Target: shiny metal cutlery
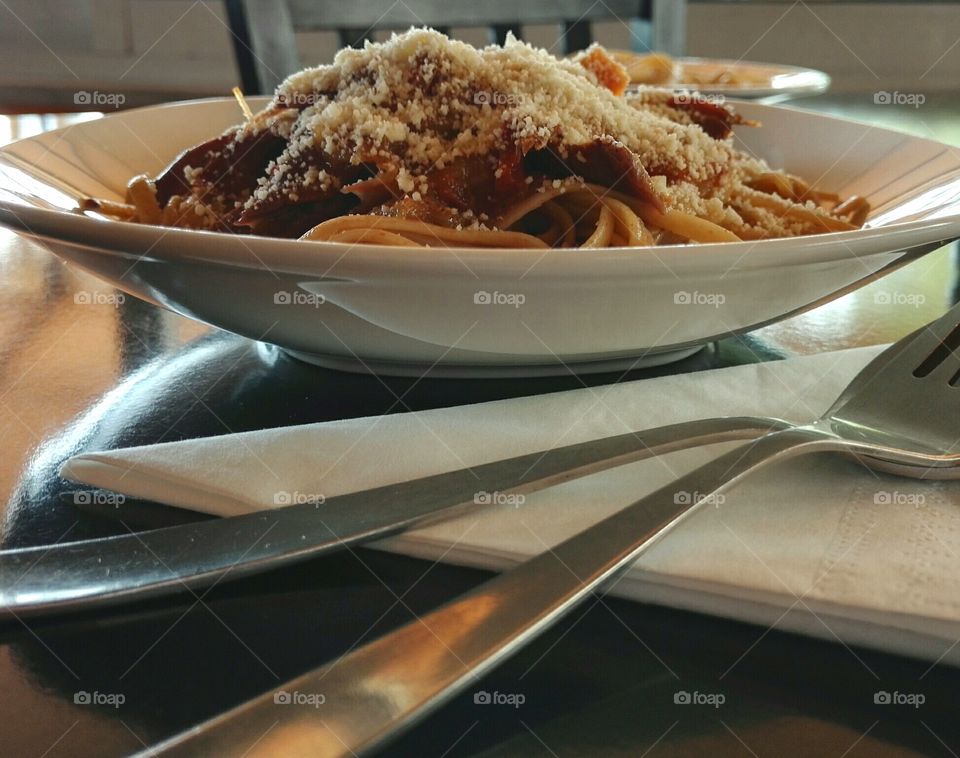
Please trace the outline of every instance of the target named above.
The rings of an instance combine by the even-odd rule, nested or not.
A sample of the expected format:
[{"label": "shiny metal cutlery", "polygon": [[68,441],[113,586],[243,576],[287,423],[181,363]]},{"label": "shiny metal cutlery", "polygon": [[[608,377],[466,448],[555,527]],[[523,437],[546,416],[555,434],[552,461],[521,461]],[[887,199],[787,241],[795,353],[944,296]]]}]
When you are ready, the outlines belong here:
[{"label": "shiny metal cutlery", "polygon": [[722,418],[671,425],[528,454],[519,457],[328,499],[323,504],[305,503],[279,509],[193,523],[115,537],[0,552],[0,617],[76,610],[210,585],[222,578],[235,578],[397,533],[477,507],[476,493],[529,492],[656,455],[719,441],[754,438],[771,430],[790,426],[781,420],[757,418]]},{"label": "shiny metal cutlery", "polygon": [[[632,563],[646,549],[718,492],[763,466],[806,453],[833,451],[855,456],[870,466],[915,477],[960,477],[960,305],[938,321],[891,347],[863,369],[829,411],[814,424],[773,432],[720,457],[541,554],[487,582],[446,605],[325,666],[282,685],[282,690],[324,696],[319,709],[278,705],[273,692],[266,693],[151,749],[151,754],[183,756],[337,756],[358,754],[379,746],[471,684]],[[675,496],[680,491],[704,493],[698,502]]]}]

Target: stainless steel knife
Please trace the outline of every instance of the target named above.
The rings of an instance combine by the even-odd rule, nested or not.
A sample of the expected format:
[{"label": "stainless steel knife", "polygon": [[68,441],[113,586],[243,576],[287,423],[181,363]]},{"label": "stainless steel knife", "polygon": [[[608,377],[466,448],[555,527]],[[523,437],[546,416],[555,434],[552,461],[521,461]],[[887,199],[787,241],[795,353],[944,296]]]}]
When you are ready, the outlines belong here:
[{"label": "stainless steel knife", "polygon": [[0,614],[8,616],[68,611],[205,586],[224,578],[235,578],[394,534],[477,507],[477,493],[528,493],[566,481],[667,452],[725,440],[748,439],[789,426],[786,422],[765,418],[735,417],[683,423],[541,451],[492,463],[331,498],[322,504],[307,503],[227,518],[203,521],[121,536],[0,552]]}]

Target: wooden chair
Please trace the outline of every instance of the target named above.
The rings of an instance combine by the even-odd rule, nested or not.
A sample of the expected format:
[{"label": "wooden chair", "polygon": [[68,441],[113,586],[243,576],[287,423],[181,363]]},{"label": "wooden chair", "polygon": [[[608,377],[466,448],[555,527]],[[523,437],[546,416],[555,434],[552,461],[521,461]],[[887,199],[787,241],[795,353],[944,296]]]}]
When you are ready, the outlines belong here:
[{"label": "wooden chair", "polygon": [[488,28],[492,39],[502,44],[509,30],[521,37],[523,24],[563,23],[562,47],[564,53],[586,48],[592,40],[591,21],[606,19],[619,19],[625,22],[638,18],[651,20],[653,47],[673,55],[684,53],[686,0],[500,0],[455,3],[448,0],[398,0],[390,5],[391,0],[226,0],[226,9],[233,36],[234,49],[244,91],[250,94],[269,94],[285,76],[303,67],[296,52],[295,31],[337,30],[341,45],[359,47],[378,29],[405,29],[412,25],[434,27],[446,32],[451,26]]}]

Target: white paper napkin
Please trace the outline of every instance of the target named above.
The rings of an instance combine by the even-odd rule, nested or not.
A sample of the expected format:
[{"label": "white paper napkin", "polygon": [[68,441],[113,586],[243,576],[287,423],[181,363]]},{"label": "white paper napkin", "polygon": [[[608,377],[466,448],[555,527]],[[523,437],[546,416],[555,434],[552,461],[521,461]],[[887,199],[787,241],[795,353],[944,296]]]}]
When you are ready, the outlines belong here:
[{"label": "white paper napkin", "polygon": [[[624,597],[698,611],[943,662],[960,664],[960,483],[919,482],[870,472],[858,464],[827,453],[790,461],[756,474],[726,495],[722,504],[707,506],[646,553],[611,591]],[[63,468],[65,478],[143,498],[223,516],[358,490],[628,431],[719,415],[770,415],[801,422],[819,417],[878,348],[869,348],[461,407],[266,430],[75,456]],[[670,454],[595,475],[527,496],[524,503],[502,502],[438,524],[377,543],[377,548],[434,560],[500,570],[535,555],[740,442]]]}]

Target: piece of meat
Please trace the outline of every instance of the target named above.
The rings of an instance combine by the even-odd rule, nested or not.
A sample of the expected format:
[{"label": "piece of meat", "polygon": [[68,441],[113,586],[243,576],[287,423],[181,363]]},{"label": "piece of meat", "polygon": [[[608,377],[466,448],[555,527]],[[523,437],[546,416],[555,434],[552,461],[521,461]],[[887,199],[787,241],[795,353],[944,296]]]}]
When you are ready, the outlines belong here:
[{"label": "piece of meat", "polygon": [[[339,192],[341,186],[368,178],[374,174],[375,170],[363,165],[352,166],[346,165],[334,165],[328,161],[318,152],[302,155],[298,160],[291,160],[289,167],[284,174],[283,187],[272,187],[264,197],[255,199],[245,208],[239,223],[247,223],[269,215],[291,204],[312,203],[331,197]],[[326,184],[317,179],[308,182],[307,177],[311,173],[325,171],[331,177],[335,177],[337,181]]]},{"label": "piece of meat", "polygon": [[187,167],[202,168],[212,161],[215,155],[220,154],[233,139],[233,135],[228,133],[183,151],[158,175],[155,181],[157,199],[161,207],[165,206],[171,197],[175,195],[189,195],[192,191],[192,184],[184,177],[184,171]]},{"label": "piece of meat", "polygon": [[581,177],[588,182],[608,187],[648,202],[659,210],[664,210],[663,202],[654,189],[648,173],[638,157],[621,143],[610,137],[604,137],[585,144],[568,148],[566,159],[550,147],[528,151],[524,159],[524,166],[530,174],[541,173],[551,178]]},{"label": "piece of meat", "polygon": [[431,171],[428,176],[430,195],[445,205],[464,211],[471,210],[478,214],[482,212],[489,212],[495,200],[496,181],[494,164],[484,155],[458,158],[445,164],[443,168]]},{"label": "piece of meat", "polygon": [[352,183],[341,188],[341,192],[356,196],[358,203],[353,212],[358,213],[367,212],[371,209],[398,199],[403,194],[397,184],[397,169],[392,166],[385,166],[375,175]]},{"label": "piece of meat", "polygon": [[451,227],[455,226],[459,221],[454,211],[435,198],[423,198],[418,201],[408,196],[404,196],[398,200],[387,203],[371,212],[375,215],[419,220],[433,224]]},{"label": "piece of meat", "polygon": [[[255,187],[257,178],[263,174],[268,163],[280,155],[286,144],[286,140],[269,132],[262,132],[255,135],[238,137],[231,132],[189,149],[176,158],[156,179],[157,198],[162,208],[172,195],[207,194],[223,195],[228,198],[238,198]],[[192,181],[184,173],[188,166],[197,173]]]},{"label": "piece of meat", "polygon": [[668,106],[684,112],[711,137],[718,140],[727,138],[732,132],[732,127],[738,124],[755,125],[755,122],[745,119],[728,106],[700,97],[680,94],[672,97],[667,102]]},{"label": "piece of meat", "polygon": [[355,211],[358,201],[356,195],[335,193],[318,201],[294,203],[283,206],[270,213],[251,220],[246,220],[243,225],[247,230],[257,235],[287,238],[297,238],[319,223]]}]

